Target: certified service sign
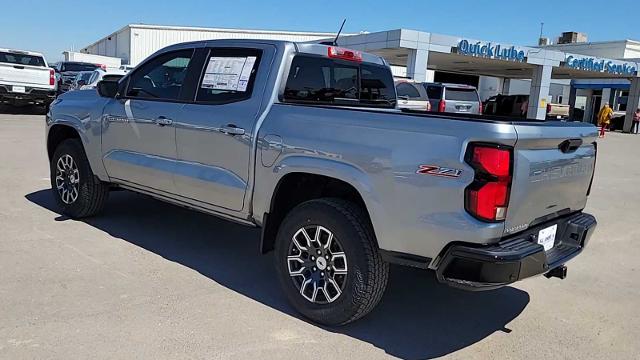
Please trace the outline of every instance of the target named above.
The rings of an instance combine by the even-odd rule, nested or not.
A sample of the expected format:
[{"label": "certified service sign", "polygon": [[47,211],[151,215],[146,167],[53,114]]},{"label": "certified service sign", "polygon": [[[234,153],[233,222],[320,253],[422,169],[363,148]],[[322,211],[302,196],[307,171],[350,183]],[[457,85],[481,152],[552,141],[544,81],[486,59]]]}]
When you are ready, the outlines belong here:
[{"label": "certified service sign", "polygon": [[525,51],[519,49],[513,46],[504,48],[502,45],[498,44],[494,45],[490,42],[486,43],[479,42],[471,43],[467,40],[463,39],[458,44],[456,49],[458,54],[464,55],[496,59],[501,60],[523,62],[525,59]]},{"label": "certified service sign", "polygon": [[572,55],[566,56],[565,66],[570,68],[595,72],[601,72],[620,75],[635,75],[637,71],[636,65],[632,63],[626,63],[614,62],[610,60],[605,60],[587,57],[576,57]]}]

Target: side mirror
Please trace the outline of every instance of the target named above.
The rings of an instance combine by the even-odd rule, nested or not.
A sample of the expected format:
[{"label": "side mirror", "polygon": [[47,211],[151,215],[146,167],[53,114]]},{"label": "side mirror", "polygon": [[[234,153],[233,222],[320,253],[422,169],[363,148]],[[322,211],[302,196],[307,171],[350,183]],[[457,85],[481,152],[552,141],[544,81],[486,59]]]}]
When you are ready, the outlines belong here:
[{"label": "side mirror", "polygon": [[119,83],[116,81],[100,81],[97,85],[97,90],[100,96],[110,98],[115,98],[118,93],[119,87]]},{"label": "side mirror", "polygon": [[78,86],[82,86],[86,85],[86,81],[84,80],[79,80],[77,84]]}]

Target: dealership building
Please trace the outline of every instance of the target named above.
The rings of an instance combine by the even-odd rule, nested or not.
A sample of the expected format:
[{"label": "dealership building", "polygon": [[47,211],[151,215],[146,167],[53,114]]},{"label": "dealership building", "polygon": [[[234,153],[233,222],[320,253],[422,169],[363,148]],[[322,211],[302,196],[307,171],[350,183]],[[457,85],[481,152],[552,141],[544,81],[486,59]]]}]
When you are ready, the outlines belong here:
[{"label": "dealership building", "polygon": [[[426,81],[463,83],[476,86],[483,100],[497,94],[513,95],[520,94],[529,95],[527,117],[534,119],[545,119],[548,102],[567,103],[574,109],[580,109],[578,120],[593,122],[594,116],[605,102],[610,103],[620,116],[625,116],[624,130],[629,132],[632,122],[632,113],[640,104],[640,79],[637,74],[640,64],[640,42],[629,40],[601,42],[582,42],[532,47],[501,43],[492,41],[403,29],[370,33],[342,34],[338,42],[342,46],[382,55],[391,65],[394,76]],[[335,33],[203,28],[130,24],[82,49],[84,53],[120,58],[124,64],[136,65],[155,51],[169,45],[187,41],[238,38],[285,40],[303,42],[333,39]]]}]

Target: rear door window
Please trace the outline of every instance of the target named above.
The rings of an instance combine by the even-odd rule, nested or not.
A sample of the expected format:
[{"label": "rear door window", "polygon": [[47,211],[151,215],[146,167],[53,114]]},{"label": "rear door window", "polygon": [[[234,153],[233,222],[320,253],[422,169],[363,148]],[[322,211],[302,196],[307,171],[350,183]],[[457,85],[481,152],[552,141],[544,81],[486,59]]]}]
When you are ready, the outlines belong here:
[{"label": "rear door window", "polygon": [[196,102],[201,103],[226,103],[245,100],[251,97],[252,92],[258,68],[262,54],[262,50],[245,48],[212,48],[204,65],[204,69],[198,84],[198,88],[196,94]]},{"label": "rear door window", "polygon": [[40,56],[24,54],[15,53],[7,52],[0,52],[0,62],[13,64],[20,65],[25,65],[43,67],[45,66],[45,60]]},{"label": "rear door window", "polygon": [[324,104],[345,105],[350,105],[354,106],[361,105],[381,107],[395,107],[395,90],[391,73],[386,67],[325,58],[315,56],[299,55],[293,59],[291,66],[284,93],[284,99],[288,101]]},{"label": "rear door window", "polygon": [[478,102],[479,98],[476,89],[454,88],[447,87],[445,91],[445,100],[460,101]]}]

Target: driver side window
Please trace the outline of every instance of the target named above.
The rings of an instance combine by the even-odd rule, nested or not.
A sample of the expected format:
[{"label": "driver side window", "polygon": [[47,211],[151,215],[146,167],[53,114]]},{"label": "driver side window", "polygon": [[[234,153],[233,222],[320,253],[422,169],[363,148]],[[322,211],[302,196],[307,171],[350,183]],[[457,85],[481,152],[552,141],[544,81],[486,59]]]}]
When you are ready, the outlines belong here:
[{"label": "driver side window", "polygon": [[164,54],[152,60],[144,65],[132,75],[127,89],[126,96],[131,98],[173,100],[179,100],[182,87],[193,53],[193,49],[188,49]]}]

